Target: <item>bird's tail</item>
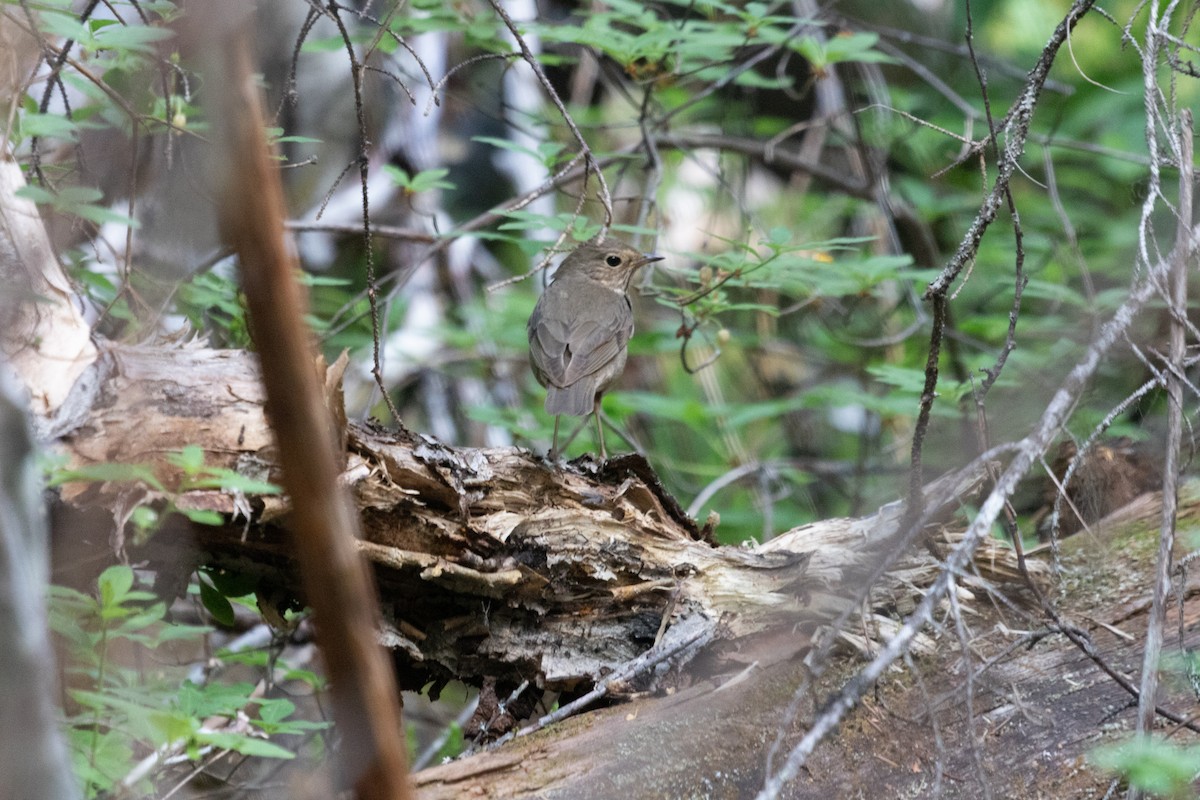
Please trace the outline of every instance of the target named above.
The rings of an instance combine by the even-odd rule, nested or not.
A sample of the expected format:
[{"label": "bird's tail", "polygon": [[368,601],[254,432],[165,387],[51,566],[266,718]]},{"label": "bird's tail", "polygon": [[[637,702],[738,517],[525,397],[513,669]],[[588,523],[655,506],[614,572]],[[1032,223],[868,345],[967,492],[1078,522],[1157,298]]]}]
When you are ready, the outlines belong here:
[{"label": "bird's tail", "polygon": [[545,409],[547,413],[555,415],[563,414],[579,416],[584,416],[592,412],[595,392],[590,380],[583,379],[570,386],[563,388],[549,385],[545,403]]}]

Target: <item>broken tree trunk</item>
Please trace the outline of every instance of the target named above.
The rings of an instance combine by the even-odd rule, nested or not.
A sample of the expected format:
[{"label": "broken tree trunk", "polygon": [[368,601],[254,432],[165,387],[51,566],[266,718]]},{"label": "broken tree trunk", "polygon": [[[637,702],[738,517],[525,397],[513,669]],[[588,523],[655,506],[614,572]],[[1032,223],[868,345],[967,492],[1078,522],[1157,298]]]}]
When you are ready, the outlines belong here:
[{"label": "broken tree trunk", "polygon": [[[796,530],[760,548],[716,547],[659,484],[648,464],[637,456],[553,466],[522,449],[452,449],[424,436],[347,424],[344,480],[352,489],[363,519],[362,553],[375,565],[390,618],[386,639],[398,653],[406,689],[453,680],[496,679],[502,687],[528,680],[537,687],[563,692],[592,684],[658,643],[670,645],[675,630],[699,631],[693,652],[708,644],[708,658],[749,663],[748,643],[760,634],[768,637],[773,661],[806,651],[817,628],[847,613],[868,576],[893,548],[901,518],[898,504],[862,520],[834,520]],[[181,487],[184,475],[164,457],[190,443],[204,448],[207,466],[232,469],[255,478],[274,478],[273,446],[263,413],[252,356],[187,344],[156,347],[105,346],[88,376],[95,389],[93,409],[87,420],[57,440],[73,466],[101,463],[141,464],[151,468],[165,487]],[[163,492],[138,483],[69,483],[60,490],[67,509],[110,508],[118,515],[117,549],[189,572],[196,563],[254,574],[263,600],[279,607],[304,601],[290,573],[290,547],[277,524],[286,512],[286,501],[276,496],[245,497],[210,489]],[[126,515],[137,503],[169,504],[179,509],[218,511],[229,520],[223,527],[191,526],[186,534],[160,534],[137,546],[122,535]],[[931,490],[931,502],[950,503],[972,489],[972,480]],[[875,619],[864,635],[845,630],[845,639],[865,643],[887,619]],[[888,592],[904,583],[902,567],[878,587]]]}]

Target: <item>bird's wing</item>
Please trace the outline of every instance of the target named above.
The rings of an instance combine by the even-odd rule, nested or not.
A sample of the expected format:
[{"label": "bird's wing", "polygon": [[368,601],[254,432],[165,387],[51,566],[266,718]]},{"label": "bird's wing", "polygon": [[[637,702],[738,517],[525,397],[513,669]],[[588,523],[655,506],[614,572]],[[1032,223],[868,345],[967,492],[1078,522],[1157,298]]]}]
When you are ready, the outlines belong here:
[{"label": "bird's wing", "polygon": [[546,320],[540,313],[540,303],[529,321],[529,331],[530,357],[536,371],[550,384],[561,386],[567,358],[567,342],[569,338],[569,331],[565,323],[557,320]]},{"label": "bird's wing", "polygon": [[614,360],[625,349],[632,332],[632,314],[617,310],[616,316],[603,320],[581,320],[572,332],[568,345],[569,356],[564,374],[565,385],[570,385],[598,371]]},{"label": "bird's wing", "polygon": [[560,387],[568,387],[600,369],[613,360],[627,344],[632,333],[633,323],[632,313],[627,297],[614,293],[612,302],[598,302],[570,320],[547,319],[536,310],[530,321],[529,336],[533,361],[551,383]]}]

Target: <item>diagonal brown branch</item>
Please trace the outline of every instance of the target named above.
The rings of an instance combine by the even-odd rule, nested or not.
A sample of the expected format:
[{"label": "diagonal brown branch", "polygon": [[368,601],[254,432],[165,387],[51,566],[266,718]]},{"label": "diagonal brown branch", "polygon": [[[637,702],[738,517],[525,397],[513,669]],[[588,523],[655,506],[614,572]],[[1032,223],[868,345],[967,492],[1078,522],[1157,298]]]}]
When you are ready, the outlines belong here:
[{"label": "diagonal brown branch", "polygon": [[184,32],[193,53],[204,53],[207,83],[215,92],[210,104],[220,144],[222,184],[220,207],[222,236],[238,255],[253,335],[259,349],[268,416],[272,423],[283,469],[283,484],[293,504],[291,527],[308,597],[320,632],[321,651],[331,679],[334,716],[342,736],[343,773],[360,799],[380,800],[410,797],[395,678],[376,637],[378,609],[370,576],[355,546],[360,523],[348,495],[338,483],[340,448],[314,365],[313,338],[304,323],[305,301],[294,275],[299,265],[284,239],[285,206],[279,176],[265,144],[265,123],[249,48],[247,10],[228,2],[214,5],[207,17]]}]

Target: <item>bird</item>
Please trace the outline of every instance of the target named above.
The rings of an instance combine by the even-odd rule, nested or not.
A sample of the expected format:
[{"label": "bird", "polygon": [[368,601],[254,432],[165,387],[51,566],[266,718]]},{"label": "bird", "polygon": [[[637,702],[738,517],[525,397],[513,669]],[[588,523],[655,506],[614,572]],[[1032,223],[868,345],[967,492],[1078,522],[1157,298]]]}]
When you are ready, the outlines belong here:
[{"label": "bird", "polygon": [[550,457],[553,461],[558,455],[559,415],[594,416],[602,460],[608,460],[598,411],[601,397],[623,371],[627,357],[627,346],[634,329],[632,307],[627,292],[632,276],[643,265],[662,260],[661,256],[645,253],[614,237],[596,238],[583,243],[565,257],[528,319],[527,330],[531,368],[539,383],[546,388],[545,411],[555,416],[554,437]]}]

